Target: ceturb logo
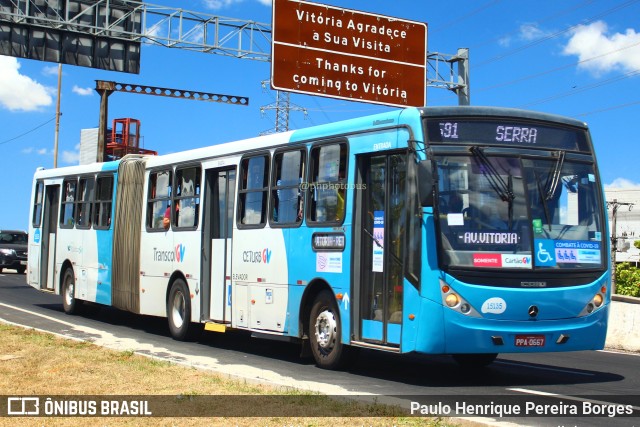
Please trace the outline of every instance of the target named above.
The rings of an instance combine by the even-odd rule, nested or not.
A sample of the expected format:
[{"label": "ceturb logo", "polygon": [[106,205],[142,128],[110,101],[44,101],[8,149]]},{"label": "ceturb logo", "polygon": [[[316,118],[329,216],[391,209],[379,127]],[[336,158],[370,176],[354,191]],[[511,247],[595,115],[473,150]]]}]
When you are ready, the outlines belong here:
[{"label": "ceturb logo", "polygon": [[500,254],[473,254],[473,265],[477,267],[502,267],[502,259]]},{"label": "ceturb logo", "polygon": [[265,248],[262,252],[262,260],[265,264],[270,262],[271,254],[271,250],[267,248]]},{"label": "ceturb logo", "polygon": [[269,264],[272,252],[270,249],[266,248],[261,251],[244,251],[242,254],[242,258],[243,262],[248,263],[260,263]]}]

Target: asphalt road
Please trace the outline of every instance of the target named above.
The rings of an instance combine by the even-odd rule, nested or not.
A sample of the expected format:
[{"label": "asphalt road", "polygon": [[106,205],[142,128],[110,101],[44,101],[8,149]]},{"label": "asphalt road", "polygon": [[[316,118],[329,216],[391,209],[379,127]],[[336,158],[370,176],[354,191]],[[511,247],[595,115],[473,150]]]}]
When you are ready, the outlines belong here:
[{"label": "asphalt road", "polygon": [[[497,418],[493,416],[473,419],[486,421],[491,418],[520,425],[551,426],[640,426],[640,355],[605,351],[539,354],[535,355],[501,355],[490,367],[472,372],[462,370],[447,356],[396,355],[366,350],[361,351],[354,365],[346,371],[336,372],[318,369],[310,359],[300,359],[298,346],[289,343],[251,338],[249,334],[237,332],[219,334],[207,332],[196,342],[178,342],[171,339],[165,319],[141,316],[105,307],[86,307],[81,315],[71,316],[64,314],[60,296],[40,292],[25,284],[25,276],[6,270],[0,277],[0,318],[6,321],[93,342],[122,350],[128,350],[255,381],[294,386],[333,395],[352,394],[366,398],[371,395],[387,397],[406,396],[402,404],[409,408],[411,400],[424,405],[442,402],[442,407],[464,404],[495,404],[507,409],[517,405],[524,409],[526,404],[551,404],[547,411],[566,409],[568,416],[533,417],[527,416]],[[571,406],[610,409],[613,402],[632,406],[633,417],[582,417],[570,415]]]}]

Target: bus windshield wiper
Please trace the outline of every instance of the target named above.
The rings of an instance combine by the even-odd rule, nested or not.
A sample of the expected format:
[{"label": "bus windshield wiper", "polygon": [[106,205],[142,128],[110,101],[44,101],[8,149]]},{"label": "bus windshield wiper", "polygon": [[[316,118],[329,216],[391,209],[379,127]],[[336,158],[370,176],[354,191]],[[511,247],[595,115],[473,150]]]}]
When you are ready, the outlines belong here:
[{"label": "bus windshield wiper", "polygon": [[565,157],[565,151],[558,151],[557,154],[558,157],[550,174],[547,179],[546,189],[544,196],[544,200],[547,201],[552,199],[555,192],[560,181],[560,177]]},{"label": "bus windshield wiper", "polygon": [[540,196],[541,202],[545,216],[546,221],[547,225],[548,223],[549,231],[551,231],[551,223],[548,206],[547,203],[548,200],[543,192],[541,183],[537,172],[534,168],[534,173],[538,190]]},{"label": "bus windshield wiper", "polygon": [[515,194],[513,193],[512,186],[506,183],[500,174],[495,168],[491,162],[484,153],[481,147],[474,146],[469,149],[476,161],[480,166],[483,174],[491,186],[498,195],[502,201],[511,202],[515,199]]}]

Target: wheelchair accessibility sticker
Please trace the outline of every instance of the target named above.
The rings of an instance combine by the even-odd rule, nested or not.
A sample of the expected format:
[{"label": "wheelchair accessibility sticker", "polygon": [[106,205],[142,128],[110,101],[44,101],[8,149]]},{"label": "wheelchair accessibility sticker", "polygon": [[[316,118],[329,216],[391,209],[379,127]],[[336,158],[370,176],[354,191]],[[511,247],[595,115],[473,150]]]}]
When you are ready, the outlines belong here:
[{"label": "wheelchair accessibility sticker", "polygon": [[602,263],[601,246],[600,242],[588,241],[566,240],[534,239],[535,249],[535,266],[552,267],[561,264],[573,264],[577,263],[590,264],[598,264]]},{"label": "wheelchair accessibility sticker", "polygon": [[555,244],[554,240],[546,239],[534,239],[535,251],[535,266],[544,266],[551,267],[556,266],[555,251]]}]

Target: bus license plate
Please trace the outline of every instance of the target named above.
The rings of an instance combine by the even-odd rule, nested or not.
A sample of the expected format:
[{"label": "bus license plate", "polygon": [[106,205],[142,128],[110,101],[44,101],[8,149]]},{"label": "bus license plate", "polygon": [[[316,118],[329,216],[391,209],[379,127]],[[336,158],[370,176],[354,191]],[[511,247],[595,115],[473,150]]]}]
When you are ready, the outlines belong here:
[{"label": "bus license plate", "polygon": [[545,344],[545,335],[515,335],[515,346],[520,347],[543,347]]}]

